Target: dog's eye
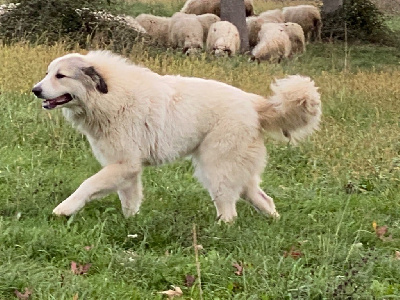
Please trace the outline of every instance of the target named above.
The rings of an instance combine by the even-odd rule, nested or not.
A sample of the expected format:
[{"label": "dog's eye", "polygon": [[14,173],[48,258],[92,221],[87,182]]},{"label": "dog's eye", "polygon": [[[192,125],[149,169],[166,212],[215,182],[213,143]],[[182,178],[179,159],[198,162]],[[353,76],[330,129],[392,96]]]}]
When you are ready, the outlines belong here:
[{"label": "dog's eye", "polygon": [[57,74],[54,76],[58,79],[60,79],[66,77],[65,75],[61,74]]}]

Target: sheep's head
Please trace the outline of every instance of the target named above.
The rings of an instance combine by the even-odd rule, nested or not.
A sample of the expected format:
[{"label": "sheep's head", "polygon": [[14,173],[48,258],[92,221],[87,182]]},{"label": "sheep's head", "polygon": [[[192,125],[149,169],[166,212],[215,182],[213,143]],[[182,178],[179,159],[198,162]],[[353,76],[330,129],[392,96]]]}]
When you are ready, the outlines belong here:
[{"label": "sheep's head", "polygon": [[200,53],[201,48],[194,48],[190,47],[192,48],[185,48],[183,49],[183,53],[187,55],[192,55]]},{"label": "sheep's head", "polygon": [[214,48],[213,51],[216,56],[227,56],[225,55],[231,56],[232,54],[232,50],[228,48],[224,47],[220,47],[222,48]]},{"label": "sheep's head", "polygon": [[226,42],[224,38],[222,37],[218,39],[217,39],[214,45],[213,50],[213,51],[216,56],[224,56],[226,55],[231,56],[232,52],[232,50],[228,47]]},{"label": "sheep's head", "polygon": [[203,47],[203,39],[199,37],[195,34],[190,34],[186,35],[183,49],[183,53],[188,54],[198,53]]}]

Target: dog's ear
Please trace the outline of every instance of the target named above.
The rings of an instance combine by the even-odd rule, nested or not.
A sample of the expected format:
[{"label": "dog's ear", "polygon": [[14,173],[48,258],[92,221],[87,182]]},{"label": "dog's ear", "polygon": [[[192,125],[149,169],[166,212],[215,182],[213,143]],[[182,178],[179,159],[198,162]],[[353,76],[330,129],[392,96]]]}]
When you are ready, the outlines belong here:
[{"label": "dog's ear", "polygon": [[83,73],[91,78],[96,84],[96,89],[100,92],[105,94],[108,93],[108,87],[102,76],[97,72],[93,66],[88,67],[82,68]]}]

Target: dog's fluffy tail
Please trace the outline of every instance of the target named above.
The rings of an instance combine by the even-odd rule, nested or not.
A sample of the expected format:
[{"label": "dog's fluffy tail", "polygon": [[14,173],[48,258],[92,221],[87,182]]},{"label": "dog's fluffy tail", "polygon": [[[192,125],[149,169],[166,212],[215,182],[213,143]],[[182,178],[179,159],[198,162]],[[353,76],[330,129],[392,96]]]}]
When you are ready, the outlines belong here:
[{"label": "dog's fluffy tail", "polygon": [[295,144],[309,135],[319,128],[319,124],[321,116],[321,107],[320,96],[318,89],[310,78],[297,75],[293,75],[285,78],[277,80],[271,84],[271,88],[273,95],[267,99],[261,99],[255,103],[255,107],[259,115],[261,125],[273,138],[288,140]]}]

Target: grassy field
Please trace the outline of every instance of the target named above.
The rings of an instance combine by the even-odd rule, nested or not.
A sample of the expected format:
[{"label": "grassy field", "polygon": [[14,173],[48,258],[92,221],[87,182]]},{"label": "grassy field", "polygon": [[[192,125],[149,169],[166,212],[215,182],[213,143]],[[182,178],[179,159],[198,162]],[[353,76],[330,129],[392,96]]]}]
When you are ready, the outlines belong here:
[{"label": "grassy field", "polygon": [[[277,143],[265,138],[269,154],[269,163],[264,173],[262,186],[275,200],[281,219],[273,220],[259,213],[246,203],[238,203],[238,219],[232,226],[216,223],[215,209],[207,193],[192,176],[193,171],[189,161],[184,160],[165,166],[147,168],[143,175],[145,199],[139,215],[127,220],[123,218],[117,194],[89,204],[72,218],[58,218],[51,215],[52,209],[74,191],[82,181],[100,169],[85,139],[65,122],[59,111],[43,111],[39,101],[30,94],[31,86],[43,77],[50,60],[66,53],[62,44],[51,47],[19,45],[0,47],[0,135],[0,263],[0,299],[14,299],[16,290],[23,292],[27,288],[32,292],[31,299],[161,299],[166,297],[158,293],[179,285],[183,292],[183,299],[201,299],[193,241],[193,224],[196,225],[201,275],[201,288],[204,299],[400,299],[400,261],[396,254],[400,249],[400,140],[399,136],[400,94],[400,55],[398,49],[364,44],[350,45],[336,44],[311,44],[302,57],[276,65],[249,63],[245,57],[219,59],[203,54],[196,57],[186,57],[168,50],[146,49],[137,44],[130,56],[132,60],[162,74],[177,74],[217,79],[250,92],[267,95],[271,81],[289,74],[304,74],[312,77],[321,89],[324,115],[320,131],[298,147]],[[181,1],[141,1],[142,9],[158,7],[167,13]],[[71,270],[72,261],[90,267],[86,275],[75,274]],[[239,264],[244,269],[239,271],[232,264]],[[195,283],[188,282],[191,276],[195,276]]]}]

